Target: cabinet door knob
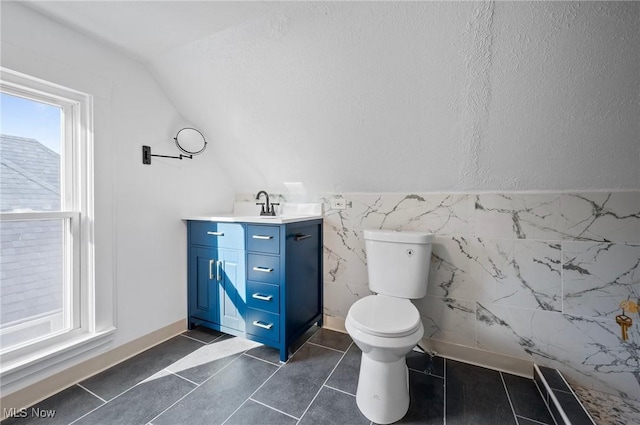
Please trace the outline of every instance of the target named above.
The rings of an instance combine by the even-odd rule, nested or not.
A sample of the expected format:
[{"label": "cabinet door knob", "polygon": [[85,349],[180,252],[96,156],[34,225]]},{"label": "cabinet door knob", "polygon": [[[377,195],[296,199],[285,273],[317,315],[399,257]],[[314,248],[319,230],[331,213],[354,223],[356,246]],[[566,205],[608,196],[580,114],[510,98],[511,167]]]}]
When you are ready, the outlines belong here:
[{"label": "cabinet door knob", "polygon": [[258,293],[254,293],[253,295],[252,293],[252,298],[264,301],[271,301],[273,297],[273,295],[265,295],[267,296]]},{"label": "cabinet door knob", "polygon": [[207,233],[208,235],[217,236],[224,236],[224,232],[220,232],[208,231]]},{"label": "cabinet door knob", "polygon": [[269,273],[273,272],[273,268],[259,267],[253,267],[253,271],[268,273]]},{"label": "cabinet door knob", "polygon": [[272,325],[274,324],[270,323],[267,324],[256,320],[252,322],[254,326],[269,330],[274,326]]}]

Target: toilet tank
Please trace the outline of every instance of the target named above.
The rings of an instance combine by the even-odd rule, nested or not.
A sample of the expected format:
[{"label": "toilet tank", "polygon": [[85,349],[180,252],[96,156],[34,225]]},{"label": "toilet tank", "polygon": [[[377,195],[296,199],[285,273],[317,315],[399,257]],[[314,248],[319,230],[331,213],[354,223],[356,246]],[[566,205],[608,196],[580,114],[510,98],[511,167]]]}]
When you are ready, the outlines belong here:
[{"label": "toilet tank", "polygon": [[433,237],[432,233],[410,231],[370,230],[363,230],[370,290],[376,293],[401,298],[414,299],[421,298],[426,295]]}]

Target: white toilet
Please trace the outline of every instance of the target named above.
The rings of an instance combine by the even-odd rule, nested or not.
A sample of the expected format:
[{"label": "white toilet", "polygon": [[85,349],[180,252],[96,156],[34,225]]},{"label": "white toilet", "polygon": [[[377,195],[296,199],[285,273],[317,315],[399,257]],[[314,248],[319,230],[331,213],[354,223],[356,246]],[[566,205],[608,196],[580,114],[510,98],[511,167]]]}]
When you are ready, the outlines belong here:
[{"label": "white toilet", "polygon": [[359,409],[370,420],[379,424],[388,424],[400,420],[407,412],[410,403],[408,375],[405,357],[422,338],[424,331],[419,312],[409,299],[419,299],[426,295],[433,234],[421,232],[400,232],[384,230],[364,230],[364,234],[370,290],[377,294],[359,300],[351,306],[346,319],[346,330],[362,351],[362,357],[356,399]]}]

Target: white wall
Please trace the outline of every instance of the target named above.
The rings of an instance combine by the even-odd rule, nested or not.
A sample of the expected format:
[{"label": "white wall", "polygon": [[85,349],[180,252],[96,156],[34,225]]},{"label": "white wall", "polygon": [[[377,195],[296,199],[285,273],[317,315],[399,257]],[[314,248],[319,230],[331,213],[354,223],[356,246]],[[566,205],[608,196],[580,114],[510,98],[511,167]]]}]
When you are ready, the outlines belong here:
[{"label": "white wall", "polygon": [[180,128],[191,125],[175,108],[144,66],[127,58],[16,3],[2,2],[2,66],[94,95],[95,109],[95,230],[97,298],[99,303],[111,296],[112,282],[116,298],[114,314],[117,326],[113,347],[121,345],[186,317],[186,226],[180,219],[189,214],[230,209],[233,201],[233,194],[225,174],[220,171],[219,160],[210,150],[192,160],[153,159],[151,166],[141,163],[141,145],[151,145],[153,153],[171,155],[178,154],[172,139]]},{"label": "white wall", "polygon": [[156,58],[150,67],[179,110],[218,139],[215,154],[234,166],[229,169],[236,191],[281,190],[283,181],[302,181],[314,191],[400,192],[415,191],[631,189],[640,187],[640,105],[640,4],[633,2],[328,2],[299,4],[174,49]]}]

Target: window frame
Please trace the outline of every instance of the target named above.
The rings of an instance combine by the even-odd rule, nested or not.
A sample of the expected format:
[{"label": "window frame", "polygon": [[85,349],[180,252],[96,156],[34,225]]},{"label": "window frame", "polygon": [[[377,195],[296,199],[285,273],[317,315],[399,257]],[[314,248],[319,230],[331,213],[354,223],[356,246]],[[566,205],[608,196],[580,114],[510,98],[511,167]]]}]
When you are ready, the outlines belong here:
[{"label": "window frame", "polygon": [[0,92],[58,106],[63,109],[63,136],[61,140],[61,178],[61,203],[59,211],[9,212],[0,213],[0,222],[13,221],[62,219],[65,223],[65,238],[70,235],[71,240],[65,242],[65,272],[71,280],[71,294],[72,312],[70,317],[71,329],[9,348],[1,352],[0,375],[3,386],[17,383],[26,376],[42,370],[46,364],[54,364],[90,350],[102,338],[111,334],[115,328],[96,330],[97,316],[95,294],[94,205],[93,122],[93,97],[88,94],[4,68],[0,66]]}]

